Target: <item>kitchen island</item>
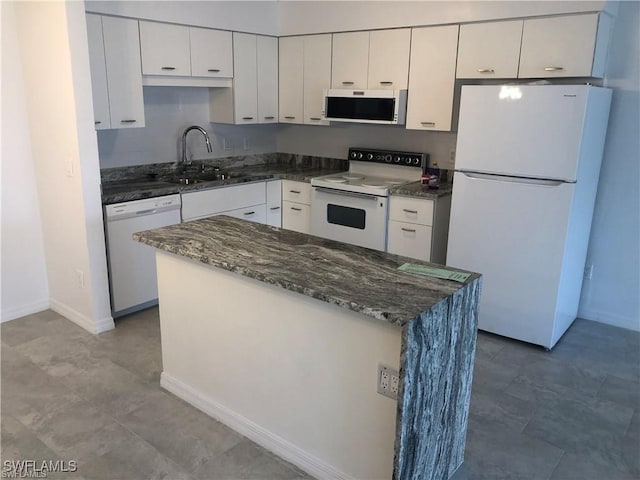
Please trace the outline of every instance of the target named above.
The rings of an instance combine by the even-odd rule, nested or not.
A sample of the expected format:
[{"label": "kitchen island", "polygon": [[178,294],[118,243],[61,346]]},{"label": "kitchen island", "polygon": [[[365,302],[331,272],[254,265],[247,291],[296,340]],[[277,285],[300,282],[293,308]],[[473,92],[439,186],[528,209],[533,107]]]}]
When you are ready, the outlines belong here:
[{"label": "kitchen island", "polygon": [[[397,268],[411,259],[223,216],[219,216],[135,234],[134,239],[157,248],[157,259],[163,363],[162,386],[318,478],[448,479],[463,462],[476,336],[480,275],[472,274],[464,283],[401,272]],[[397,402],[377,393],[379,363],[400,370]]]}]

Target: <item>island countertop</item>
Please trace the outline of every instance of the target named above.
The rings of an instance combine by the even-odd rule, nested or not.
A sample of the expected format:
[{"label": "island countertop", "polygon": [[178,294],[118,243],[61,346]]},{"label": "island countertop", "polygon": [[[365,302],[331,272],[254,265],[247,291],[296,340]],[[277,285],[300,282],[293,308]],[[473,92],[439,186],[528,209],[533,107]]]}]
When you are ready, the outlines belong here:
[{"label": "island countertop", "polygon": [[133,234],[135,240],[162,250],[243,275],[361,313],[368,316],[402,326],[467,284],[479,278],[479,274],[472,274],[464,283],[402,272],[397,268],[404,263],[427,263],[395,255],[225,216],[218,216]]}]

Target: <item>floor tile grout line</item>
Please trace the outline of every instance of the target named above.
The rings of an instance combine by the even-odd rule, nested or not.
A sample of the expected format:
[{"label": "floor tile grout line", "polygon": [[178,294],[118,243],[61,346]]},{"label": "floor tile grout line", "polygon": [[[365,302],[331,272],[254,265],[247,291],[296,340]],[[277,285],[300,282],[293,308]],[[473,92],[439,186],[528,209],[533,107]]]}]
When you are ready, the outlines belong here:
[{"label": "floor tile grout line", "polygon": [[552,479],[555,472],[557,471],[560,464],[565,456],[567,456],[567,452],[564,450],[562,450],[563,452],[553,469],[551,471],[549,476],[547,480],[551,480]]}]

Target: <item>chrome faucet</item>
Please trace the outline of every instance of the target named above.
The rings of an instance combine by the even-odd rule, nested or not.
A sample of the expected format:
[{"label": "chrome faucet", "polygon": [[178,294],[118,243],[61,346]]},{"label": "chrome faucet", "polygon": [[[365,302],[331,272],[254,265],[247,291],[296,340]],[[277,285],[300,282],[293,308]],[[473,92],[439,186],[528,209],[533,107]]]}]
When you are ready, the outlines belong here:
[{"label": "chrome faucet", "polygon": [[207,149],[208,152],[212,152],[212,148],[211,146],[210,139],[206,131],[201,127],[196,125],[192,125],[185,129],[182,135],[182,164],[184,168],[191,164],[191,160],[187,160],[186,142],[186,138],[188,133],[193,130],[196,130],[200,132],[204,135]]}]

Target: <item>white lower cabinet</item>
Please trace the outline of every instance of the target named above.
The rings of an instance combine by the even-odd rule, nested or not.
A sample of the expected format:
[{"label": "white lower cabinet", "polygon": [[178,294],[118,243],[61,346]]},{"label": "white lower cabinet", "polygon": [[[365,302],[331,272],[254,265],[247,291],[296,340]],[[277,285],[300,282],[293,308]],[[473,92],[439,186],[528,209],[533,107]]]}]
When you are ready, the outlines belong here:
[{"label": "white lower cabinet", "polygon": [[[265,182],[258,182],[249,184],[235,185],[191,192],[182,193],[182,222],[198,219],[218,214],[226,214],[256,221],[261,217],[263,224],[266,220],[266,189]],[[253,210],[255,210],[253,214],[248,214]]]},{"label": "white lower cabinet", "polygon": [[310,232],[311,211],[310,207],[311,199],[311,187],[310,183],[286,180],[282,180],[282,228],[309,234]]},{"label": "white lower cabinet", "polygon": [[391,196],[389,203],[388,239],[387,252],[425,261],[444,264],[446,257],[446,252],[451,196],[441,197],[435,200],[421,198],[397,197]]},{"label": "white lower cabinet", "polygon": [[271,226],[282,227],[282,180],[266,181],[266,224]]}]

